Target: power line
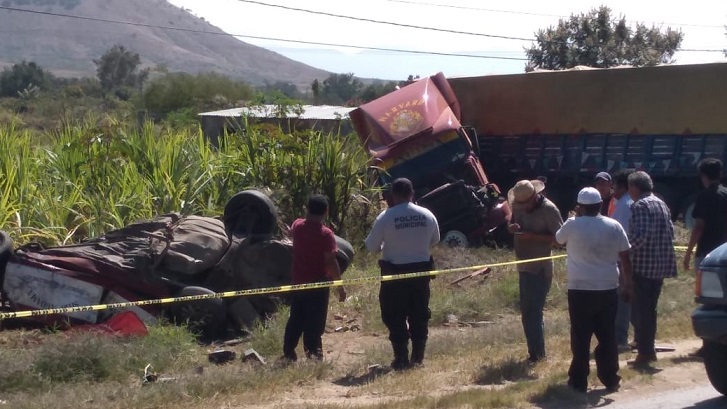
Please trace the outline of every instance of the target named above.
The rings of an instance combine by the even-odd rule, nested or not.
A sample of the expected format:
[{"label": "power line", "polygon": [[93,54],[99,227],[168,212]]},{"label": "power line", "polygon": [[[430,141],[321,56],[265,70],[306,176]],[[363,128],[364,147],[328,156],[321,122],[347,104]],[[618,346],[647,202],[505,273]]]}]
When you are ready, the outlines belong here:
[{"label": "power line", "polygon": [[[305,9],[262,2],[255,0],[236,0],[240,2],[259,5],[269,7],[278,8],[286,10],[326,16],[378,24],[390,25],[400,27],[458,34],[511,40],[526,41],[534,42],[539,40],[532,38],[515,37],[510,36],[468,32],[407,24],[363,18],[320,11]],[[690,52],[694,51],[705,52],[723,52],[723,50],[680,49],[676,51],[685,51]],[[565,41],[541,41],[545,43],[570,44]],[[398,1],[405,2],[405,0],[385,0],[388,1]]]},{"label": "power line", "polygon": [[254,0],[236,0],[240,2],[282,9],[286,10],[326,16],[364,22],[388,25],[399,27],[410,28],[455,34],[486,37],[511,40],[528,41],[533,41],[532,38],[515,37],[511,36],[488,34],[462,31],[422,26],[371,19],[331,13],[322,11],[318,11],[299,8],[262,2]]},{"label": "power line", "polygon": [[519,61],[527,61],[528,58],[494,56],[471,54],[413,50],[364,46],[296,40],[240,34],[235,34],[223,32],[218,32],[190,29],[168,26],[163,26],[126,21],[114,20],[83,16],[24,9],[10,7],[0,6],[0,10],[15,11],[48,16],[69,18],[81,20],[124,25],[194,33],[237,37],[251,39],[311,45],[379,51],[416,54],[487,59],[512,60]]},{"label": "power line", "polygon": [[[419,2],[407,0],[381,0],[388,2],[415,5],[436,7],[456,9],[464,10],[479,11],[511,14],[547,17],[568,18],[569,16],[553,14],[518,11],[475,7],[467,6],[460,6],[456,5]],[[660,23],[654,22],[639,21],[640,23],[661,24],[677,26],[711,28],[717,28],[722,29],[725,27],[721,25],[707,25],[688,23],[672,23],[664,22]]]}]

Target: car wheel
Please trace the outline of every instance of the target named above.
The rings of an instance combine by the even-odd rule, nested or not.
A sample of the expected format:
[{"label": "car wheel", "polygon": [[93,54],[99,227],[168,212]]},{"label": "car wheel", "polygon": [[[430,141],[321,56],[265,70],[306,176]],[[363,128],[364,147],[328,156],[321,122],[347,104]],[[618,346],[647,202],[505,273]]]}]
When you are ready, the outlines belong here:
[{"label": "car wheel", "polygon": [[338,236],[335,236],[336,241],[338,250],[336,256],[339,266],[341,274],[349,267],[353,259],[355,252],[351,244],[346,240]]},{"label": "car wheel", "polygon": [[226,203],[223,214],[223,220],[227,234],[231,236],[234,234],[264,238],[270,237],[274,232],[277,227],[277,210],[270,198],[261,192],[254,190],[246,190],[236,194]]},{"label": "car wheel", "polygon": [[706,371],[711,384],[719,392],[724,395],[727,395],[727,371],[724,369],[727,368],[727,345],[704,340],[704,355],[703,355]]},{"label": "car wheel", "polygon": [[456,230],[451,230],[446,233],[441,241],[444,244],[449,247],[458,248],[464,248],[468,246],[468,240],[464,233]]},{"label": "car wheel", "polygon": [[[212,340],[216,339],[223,329],[226,319],[226,310],[223,301],[217,298],[212,299],[207,299],[174,303],[169,307],[172,316],[177,324],[186,324],[193,333],[197,334],[204,340]],[[206,288],[190,286],[183,288],[177,296],[179,297],[214,294],[214,292]]]},{"label": "car wheel", "polygon": [[0,286],[2,286],[3,279],[6,265],[9,259],[13,253],[13,242],[9,234],[4,231],[0,231]]}]

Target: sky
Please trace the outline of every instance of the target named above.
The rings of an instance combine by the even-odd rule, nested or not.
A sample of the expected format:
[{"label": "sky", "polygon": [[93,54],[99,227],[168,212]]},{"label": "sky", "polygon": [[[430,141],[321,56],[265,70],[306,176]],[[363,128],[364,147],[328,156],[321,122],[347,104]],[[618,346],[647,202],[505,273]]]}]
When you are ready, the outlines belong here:
[{"label": "sky", "polygon": [[[304,2],[292,0],[259,0],[264,3],[397,23],[479,34],[457,34],[357,21],[254,4],[245,0],[168,0],[173,4],[185,8],[227,32],[233,34],[312,42],[441,53],[468,54],[495,57],[525,58],[524,49],[532,45],[531,41],[494,38],[485,35],[507,36],[530,39],[538,29],[558,24],[558,18],[587,11],[602,4],[610,7],[615,15],[624,15],[629,22],[641,21],[651,25],[681,29],[684,34],[682,49],[698,49],[721,50],[727,48],[727,40],[724,27],[727,23],[727,1],[700,0],[664,2],[636,0],[607,0],[600,2],[577,0],[514,0],[507,2],[463,0],[308,0]],[[424,76],[440,72],[450,77],[519,73],[524,71],[525,61],[498,59],[426,55],[311,45],[237,37],[243,41],[269,49],[293,59],[331,72],[352,73],[361,78],[404,79],[410,74]],[[675,56],[678,64],[727,62],[723,53],[679,51]]]}]

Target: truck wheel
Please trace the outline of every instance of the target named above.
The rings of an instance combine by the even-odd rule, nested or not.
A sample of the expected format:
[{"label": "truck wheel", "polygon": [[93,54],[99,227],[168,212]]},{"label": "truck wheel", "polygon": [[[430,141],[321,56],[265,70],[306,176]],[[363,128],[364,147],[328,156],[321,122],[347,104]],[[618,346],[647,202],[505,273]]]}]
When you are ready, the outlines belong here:
[{"label": "truck wheel", "polygon": [[441,241],[449,247],[458,248],[464,248],[468,246],[468,240],[466,236],[462,232],[455,230],[451,230],[446,233]]},{"label": "truck wheel", "polygon": [[338,236],[335,236],[336,241],[338,250],[336,256],[339,266],[339,267],[342,274],[350,265],[353,259],[355,252],[351,244],[346,240]]},{"label": "truck wheel", "polygon": [[724,395],[727,395],[727,371],[724,369],[727,368],[727,344],[721,344],[704,340],[704,361],[707,374],[711,384],[717,391]]},{"label": "truck wheel", "polygon": [[246,190],[236,194],[226,203],[223,214],[223,220],[227,234],[231,236],[234,234],[245,236],[253,236],[267,238],[272,235],[277,227],[277,213],[276,208],[270,198],[261,192],[254,190]]},{"label": "truck wheel", "polygon": [[[170,307],[170,311],[173,318],[177,324],[186,324],[193,333],[200,335],[203,340],[211,341],[217,339],[224,327],[226,316],[226,311],[222,299],[206,299],[202,300],[172,303]],[[198,287],[190,286],[182,289],[177,296],[181,297],[186,296],[205,295],[214,294],[214,292],[204,287]]]}]

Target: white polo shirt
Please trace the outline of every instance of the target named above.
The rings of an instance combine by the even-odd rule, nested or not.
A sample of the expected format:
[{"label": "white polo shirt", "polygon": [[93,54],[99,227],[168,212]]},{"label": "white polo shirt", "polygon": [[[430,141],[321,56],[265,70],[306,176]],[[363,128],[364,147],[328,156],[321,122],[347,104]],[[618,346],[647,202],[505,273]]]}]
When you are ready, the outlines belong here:
[{"label": "white polo shirt", "polygon": [[371,231],[365,241],[366,248],[372,252],[382,251],[383,259],[394,264],[404,264],[429,261],[431,255],[430,248],[439,242],[440,238],[438,223],[434,215],[426,208],[407,202],[389,208],[380,214],[375,221]]},{"label": "white polo shirt", "polygon": [[610,218],[599,215],[597,216],[583,216],[575,218],[569,218],[556,233],[556,240],[561,244],[566,244],[567,254],[567,278],[569,290],[606,290],[617,289],[619,282],[619,272],[616,264],[619,259],[619,253],[630,249],[630,245],[625,231],[617,221]]}]

